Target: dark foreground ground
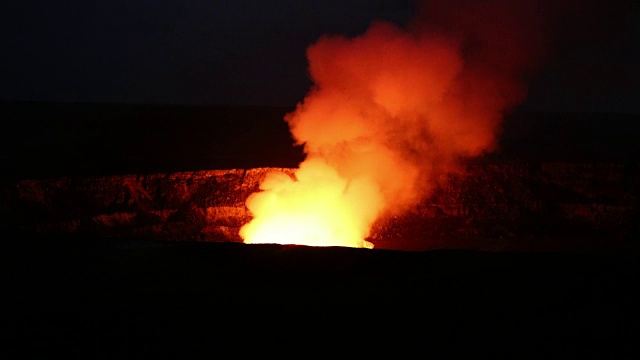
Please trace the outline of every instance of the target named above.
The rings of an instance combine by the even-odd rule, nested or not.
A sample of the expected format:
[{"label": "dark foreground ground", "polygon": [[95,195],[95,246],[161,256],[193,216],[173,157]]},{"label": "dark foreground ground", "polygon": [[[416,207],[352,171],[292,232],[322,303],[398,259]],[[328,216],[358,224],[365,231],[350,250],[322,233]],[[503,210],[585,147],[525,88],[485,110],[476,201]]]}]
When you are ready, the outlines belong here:
[{"label": "dark foreground ground", "polygon": [[337,356],[347,349],[357,356],[377,355],[383,350],[392,357],[414,355],[444,357],[508,354],[512,358],[632,358],[640,354],[637,341],[640,328],[640,264],[636,254],[608,253],[494,253],[454,250],[420,252],[226,243],[145,242],[140,240],[81,238],[14,233],[2,240],[2,352],[18,354],[2,358],[191,358],[197,355],[238,357],[247,353],[286,355],[304,358],[320,355]]},{"label": "dark foreground ground", "polygon": [[[59,234],[47,236],[5,228],[0,245],[0,358],[136,359],[214,357],[236,358],[247,353],[305,358],[348,355],[396,358],[412,356],[448,358],[507,354],[509,358],[638,358],[640,331],[640,264],[637,252],[618,250],[550,252],[485,252],[464,250],[404,251],[196,242],[163,242]],[[285,109],[194,108],[39,104],[2,104],[2,119],[14,123],[13,131],[3,131],[2,154],[4,180],[66,176],[105,175],[269,166],[294,168],[301,158],[300,149],[293,148],[281,118]],[[570,161],[638,161],[636,115],[527,114],[509,121],[498,158]]]}]

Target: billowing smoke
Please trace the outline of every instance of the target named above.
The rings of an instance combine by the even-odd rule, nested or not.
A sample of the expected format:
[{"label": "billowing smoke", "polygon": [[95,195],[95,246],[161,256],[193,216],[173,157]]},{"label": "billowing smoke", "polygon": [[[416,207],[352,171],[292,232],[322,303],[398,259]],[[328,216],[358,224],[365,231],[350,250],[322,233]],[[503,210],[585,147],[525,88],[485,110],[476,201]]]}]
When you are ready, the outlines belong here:
[{"label": "billowing smoke", "polygon": [[262,191],[251,196],[246,203],[254,218],[239,233],[247,243],[270,242],[314,245],[373,246],[365,241],[373,224],[381,215],[401,212],[428,195],[442,175],[457,170],[464,161],[494,150],[503,114],[526,96],[525,77],[535,66],[543,48],[535,8],[530,4],[497,1],[478,5],[476,1],[449,1],[443,4],[421,3],[414,21],[402,28],[392,23],[376,22],[359,37],[324,36],[307,49],[310,75],[315,85],[296,109],[285,117],[296,143],[303,144],[307,157],[295,174],[295,180],[282,174],[270,174],[261,186]]}]

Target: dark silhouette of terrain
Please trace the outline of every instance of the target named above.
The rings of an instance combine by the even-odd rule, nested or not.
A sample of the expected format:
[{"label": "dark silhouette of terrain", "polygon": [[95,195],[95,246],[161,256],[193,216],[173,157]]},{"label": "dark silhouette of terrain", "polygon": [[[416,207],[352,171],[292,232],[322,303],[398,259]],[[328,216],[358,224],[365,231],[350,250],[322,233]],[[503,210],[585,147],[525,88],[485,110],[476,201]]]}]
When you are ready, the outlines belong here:
[{"label": "dark silhouette of terrain", "polygon": [[43,236],[6,233],[1,248],[3,296],[2,319],[3,358],[186,358],[220,356],[221,352],[238,356],[257,352],[262,355],[350,351],[367,356],[383,351],[399,355],[426,355],[464,356],[498,354],[520,358],[634,358],[638,353],[637,336],[640,322],[638,305],[639,265],[636,254],[527,253],[493,253],[459,250],[442,250],[422,252],[228,243],[145,242],[131,239],[103,239],[63,235]]},{"label": "dark silhouette of terrain", "polygon": [[[262,167],[296,167],[304,157],[300,146],[294,146],[283,116],[294,109],[273,107],[195,106],[5,102],[0,104],[0,117],[5,128],[0,146],[0,157],[3,162],[1,175],[6,178],[50,177],[80,175],[103,175]],[[506,115],[497,151],[487,156],[488,161],[511,159],[539,161],[637,161],[640,157],[640,147],[637,143],[640,133],[636,125],[640,119],[640,114],[514,112]]]}]

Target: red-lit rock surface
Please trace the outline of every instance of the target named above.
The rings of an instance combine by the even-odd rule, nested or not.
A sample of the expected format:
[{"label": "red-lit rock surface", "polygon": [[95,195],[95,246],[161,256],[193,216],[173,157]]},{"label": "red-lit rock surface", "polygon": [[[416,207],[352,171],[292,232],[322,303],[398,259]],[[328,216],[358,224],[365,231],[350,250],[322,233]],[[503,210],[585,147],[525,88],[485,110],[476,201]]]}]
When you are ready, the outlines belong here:
[{"label": "red-lit rock surface", "polygon": [[[638,233],[640,175],[636,163],[554,163],[520,162],[516,163],[480,163],[469,165],[464,173],[449,175],[431,197],[404,215],[381,219],[375,224],[370,239],[377,248],[412,250],[422,250],[438,248],[460,248],[490,250],[539,250],[637,248],[634,240]],[[66,177],[32,180],[19,180],[4,184],[2,207],[4,227],[31,230],[41,233],[75,233],[107,237],[128,237],[176,241],[241,241],[237,230],[251,218],[244,205],[247,196],[255,191],[266,173],[275,170],[291,173],[293,169],[253,168],[255,169],[210,170],[139,175]]]}]

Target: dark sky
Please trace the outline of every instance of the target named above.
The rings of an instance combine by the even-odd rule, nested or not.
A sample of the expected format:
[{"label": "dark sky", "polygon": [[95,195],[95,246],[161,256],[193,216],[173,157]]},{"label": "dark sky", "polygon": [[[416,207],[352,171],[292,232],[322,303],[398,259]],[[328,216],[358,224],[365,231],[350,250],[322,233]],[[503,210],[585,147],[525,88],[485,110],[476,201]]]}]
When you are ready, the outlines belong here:
[{"label": "dark sky", "polygon": [[[188,104],[233,104],[291,106],[303,99],[311,84],[306,71],[305,48],[324,34],[357,35],[364,32],[372,20],[389,20],[403,25],[413,16],[414,4],[413,0],[333,0],[311,1],[282,0],[186,1],[179,0],[73,1],[23,0],[4,5],[0,19],[1,38],[0,69],[0,100],[14,100]],[[577,21],[569,11],[556,31],[563,33],[553,45],[547,64],[531,81],[529,97],[522,106],[527,109],[549,111],[592,111],[640,113],[639,89],[640,77],[640,6],[633,1],[622,0],[611,3],[592,1],[588,10],[576,7],[576,14],[586,11]]]}]

